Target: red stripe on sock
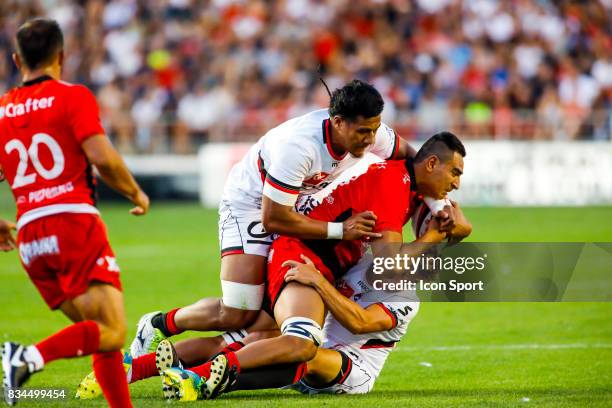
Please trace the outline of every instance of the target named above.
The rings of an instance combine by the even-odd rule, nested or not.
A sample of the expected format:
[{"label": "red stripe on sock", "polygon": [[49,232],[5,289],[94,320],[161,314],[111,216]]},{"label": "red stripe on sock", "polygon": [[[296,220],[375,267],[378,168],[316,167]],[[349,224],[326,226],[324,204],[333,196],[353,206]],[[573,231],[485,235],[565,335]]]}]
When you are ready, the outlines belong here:
[{"label": "red stripe on sock", "polygon": [[132,408],[131,402],[123,364],[123,357],[120,351],[112,351],[114,352],[97,353],[93,355],[93,366],[96,378],[101,388],[108,403],[111,408]]},{"label": "red stripe on sock", "polygon": [[307,372],[307,363],[305,362],[300,364],[299,364],[296,370],[296,374],[295,375],[292,383],[294,384],[301,380],[306,374]]},{"label": "red stripe on sock", "polygon": [[172,335],[176,335],[181,333],[184,331],[179,329],[178,329],[175,323],[174,319],[175,315],[180,308],[177,308],[170,311],[166,314],[166,326],[168,330]]},{"label": "red stripe on sock", "polygon": [[144,379],[160,375],[157,370],[155,353],[150,353],[134,359],[133,358],[132,365],[132,370],[130,382],[131,383]]},{"label": "red stripe on sock", "polygon": [[210,374],[210,372],[211,362],[208,362],[201,365],[189,368],[188,370],[193,372],[200,376],[201,377],[209,378]]},{"label": "red stripe on sock", "polygon": [[226,347],[220,352],[226,354],[229,352],[234,352],[239,350],[244,347],[244,344],[242,342],[236,341],[238,342],[234,342],[226,346]]},{"label": "red stripe on sock", "polygon": [[36,347],[42,356],[45,363],[60,359],[77,357],[92,354],[98,350],[100,333],[98,325],[92,321],[83,321],[72,325],[56,333],[37,344]]}]

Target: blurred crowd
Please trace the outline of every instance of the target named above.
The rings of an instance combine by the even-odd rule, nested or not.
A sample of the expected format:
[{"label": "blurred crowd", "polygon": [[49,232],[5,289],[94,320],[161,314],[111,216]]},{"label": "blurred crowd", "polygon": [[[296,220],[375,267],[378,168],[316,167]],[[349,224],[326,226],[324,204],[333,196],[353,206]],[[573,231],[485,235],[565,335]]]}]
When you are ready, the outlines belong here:
[{"label": "blurred crowd", "polygon": [[407,139],[421,139],[440,129],[452,129],[464,138],[573,140],[578,139],[610,140],[612,120],[612,0],[567,1],[535,0],[158,0],[3,0],[0,5],[0,64],[1,92],[19,83],[19,76],[11,62],[12,39],[18,26],[28,18],[44,15],[58,20],[65,33],[65,80],[87,84],[97,95],[105,128],[123,152],[192,152],[197,144],[209,141],[255,140],[271,127],[296,114],[327,105],[330,98],[318,79],[321,75],[332,89],[355,77],[375,84],[387,102],[382,118]]}]

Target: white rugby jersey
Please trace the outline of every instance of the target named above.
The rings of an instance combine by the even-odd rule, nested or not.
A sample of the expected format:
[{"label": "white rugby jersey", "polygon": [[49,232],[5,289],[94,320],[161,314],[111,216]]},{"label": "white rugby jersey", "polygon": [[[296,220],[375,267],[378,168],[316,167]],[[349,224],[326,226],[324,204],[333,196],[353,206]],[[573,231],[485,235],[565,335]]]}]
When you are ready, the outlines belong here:
[{"label": "white rugby jersey", "polygon": [[[344,171],[360,160],[348,154],[339,157],[332,151],[330,138],[332,126],[327,109],[320,109],[290,120],[268,131],[256,144],[252,146],[245,157],[233,167],[225,185],[223,197],[236,210],[249,211],[261,209],[262,194],[283,205],[293,206],[299,194],[312,194],[326,187]],[[390,159],[397,155],[399,147],[399,138],[389,126],[382,123],[376,134],[375,142],[365,150],[383,159]]]},{"label": "white rugby jersey", "polygon": [[389,354],[407,331],[408,325],[419,309],[419,301],[416,292],[403,291],[395,293],[375,290],[366,280],[366,273],[372,262],[372,254],[366,254],[357,265],[352,268],[338,281],[336,286],[340,293],[365,308],[373,304],[377,304],[384,308],[394,322],[393,328],[389,330],[363,334],[354,334],[349,331],[329,313],[326,318],[323,330],[324,334],[324,348],[333,349],[339,348],[354,358],[364,362],[372,375],[378,377]]}]

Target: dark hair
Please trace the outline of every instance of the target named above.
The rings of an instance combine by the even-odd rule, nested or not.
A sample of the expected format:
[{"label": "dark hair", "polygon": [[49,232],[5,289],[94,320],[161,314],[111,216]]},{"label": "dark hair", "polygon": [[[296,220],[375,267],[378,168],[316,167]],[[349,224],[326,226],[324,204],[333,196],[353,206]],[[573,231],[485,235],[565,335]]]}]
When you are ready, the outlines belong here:
[{"label": "dark hair", "polygon": [[453,152],[456,152],[465,158],[466,151],[464,146],[457,136],[450,132],[444,131],[436,134],[429,138],[422,146],[417,153],[414,159],[415,163],[421,162],[432,155],[436,155],[441,162],[445,162],[451,159]]},{"label": "dark hair", "polygon": [[28,21],[19,28],[16,35],[16,41],[17,51],[24,64],[31,70],[39,68],[51,63],[58,53],[62,51],[63,47],[63,35],[58,23],[54,20],[43,18],[36,18]]},{"label": "dark hair", "polygon": [[331,96],[329,111],[331,117],[338,115],[349,121],[354,121],[357,117],[370,118],[380,115],[384,106],[384,102],[382,97],[378,91],[371,85],[359,80],[354,80],[341,88],[334,90]]}]

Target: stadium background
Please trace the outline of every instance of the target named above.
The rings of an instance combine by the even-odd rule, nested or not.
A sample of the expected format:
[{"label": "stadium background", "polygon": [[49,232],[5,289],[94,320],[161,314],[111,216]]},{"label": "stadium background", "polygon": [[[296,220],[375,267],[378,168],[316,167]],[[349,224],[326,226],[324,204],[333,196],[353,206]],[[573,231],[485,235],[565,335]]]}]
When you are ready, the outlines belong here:
[{"label": "stadium background", "polygon": [[[12,0],[0,2],[0,87],[4,91],[19,82],[10,58],[14,31],[26,18],[45,15],[58,19],[65,33],[65,80],[88,84],[97,94],[106,130],[153,197],[158,199],[147,218],[130,218],[127,205],[110,201],[103,189],[101,208],[122,269],[129,322],[134,324],[142,313],[189,303],[203,296],[219,294],[215,211],[196,203],[212,173],[199,174],[203,164],[196,155],[198,149],[222,146],[224,167],[238,159],[244,146],[261,136],[268,128],[292,116],[327,104],[328,96],[318,81],[317,66],[333,89],[354,76],[374,83],[386,99],[384,119],[404,137],[417,143],[438,129],[450,129],[476,146],[485,143],[489,152],[512,157],[518,146],[549,151],[563,165],[589,169],[570,181],[553,166],[538,167],[554,185],[587,186],[573,189],[566,204],[584,203],[582,192],[596,190],[587,201],[589,206],[522,207],[498,205],[522,203],[491,199],[486,194],[486,173],[479,172],[480,188],[466,211],[475,226],[471,241],[612,242],[611,202],[612,54],[611,1],[452,0],[334,1],[296,0],[277,1],[191,0],[139,1]],[[288,392],[240,393],[222,398],[214,405],[322,405],[496,405],[610,406],[612,402],[612,307],[607,303],[425,304],[399,349],[393,353],[371,396],[304,398]],[[62,327],[66,321],[59,314],[50,314],[21,269],[16,254],[0,254],[0,336],[28,343]],[[32,380],[32,386],[73,389],[89,368],[86,359],[56,363]],[[156,379],[132,387],[136,406],[162,406]],[[15,212],[8,187],[0,183],[0,215],[9,219]],[[504,175],[510,168],[489,161],[483,170]],[[542,177],[527,163],[525,179]],[[99,401],[78,404],[99,406]],[[167,198],[188,200],[168,203]]]}]

